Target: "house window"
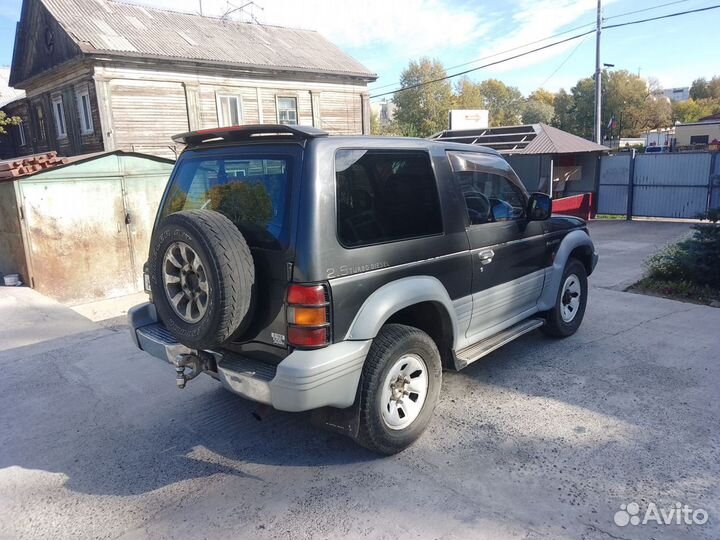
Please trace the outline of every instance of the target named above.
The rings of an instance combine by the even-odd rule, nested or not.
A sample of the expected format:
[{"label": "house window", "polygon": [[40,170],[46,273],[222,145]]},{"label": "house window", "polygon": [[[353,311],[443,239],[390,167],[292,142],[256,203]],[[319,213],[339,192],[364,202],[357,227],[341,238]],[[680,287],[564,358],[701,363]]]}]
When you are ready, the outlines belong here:
[{"label": "house window", "polygon": [[237,96],[226,96],[218,95],[217,99],[218,121],[219,127],[233,126],[241,124],[241,119],[240,98]]},{"label": "house window", "polygon": [[90,103],[89,88],[86,86],[77,91],[77,106],[79,117],[81,134],[86,135],[93,133],[94,129],[92,118],[92,111]]},{"label": "house window", "polygon": [[36,108],[36,114],[38,137],[38,141],[46,141],[46,127],[43,108],[40,104]]},{"label": "house window", "polygon": [[297,118],[297,99],[293,97],[277,97],[278,120],[279,124],[288,125],[295,125],[298,123]]},{"label": "house window", "polygon": [[26,141],[26,137],[25,133],[24,124],[20,123],[17,127],[18,132],[18,136],[19,146],[26,146],[27,142]]},{"label": "house window", "polygon": [[695,136],[691,136],[690,139],[690,144],[702,144],[707,145],[709,142],[709,136],[707,135],[697,135]]},{"label": "house window", "polygon": [[58,95],[52,98],[53,110],[55,122],[57,136],[59,139],[67,137],[67,133],[65,116],[62,96]]}]

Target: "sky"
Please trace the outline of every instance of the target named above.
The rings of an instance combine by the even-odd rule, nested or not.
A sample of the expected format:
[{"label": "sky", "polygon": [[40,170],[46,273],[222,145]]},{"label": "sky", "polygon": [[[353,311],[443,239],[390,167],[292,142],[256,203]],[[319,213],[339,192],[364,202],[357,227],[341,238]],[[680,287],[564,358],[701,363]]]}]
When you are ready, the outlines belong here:
[{"label": "sky", "polygon": [[[450,74],[514,55],[592,29],[596,18],[597,0],[257,0],[253,5],[231,16],[244,20],[316,30],[379,75],[378,80],[369,87],[372,96],[394,89],[402,71],[410,60],[426,56],[442,61]],[[695,78],[719,75],[717,31],[720,25],[719,9],[603,31],[601,61],[657,80],[666,88],[690,85]],[[573,86],[577,80],[593,74],[595,59],[595,35],[585,37],[469,74],[473,81],[495,78],[518,88],[526,95],[539,87],[554,91]],[[605,24],[614,24],[718,4],[717,0],[603,0],[603,16],[609,19]],[[181,11],[198,12],[201,1],[205,15],[218,16],[235,6],[247,4],[250,0],[125,0],[132,3]],[[11,64],[15,24],[19,17],[22,0],[0,0],[0,67]],[[520,47],[581,26],[559,37]],[[647,11],[619,16],[629,11]]]}]

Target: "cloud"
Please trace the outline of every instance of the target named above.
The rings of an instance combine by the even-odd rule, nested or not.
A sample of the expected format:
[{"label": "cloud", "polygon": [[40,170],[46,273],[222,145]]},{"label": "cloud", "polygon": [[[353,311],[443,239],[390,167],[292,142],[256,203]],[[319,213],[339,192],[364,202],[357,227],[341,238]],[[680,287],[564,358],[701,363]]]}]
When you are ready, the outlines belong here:
[{"label": "cloud", "polygon": [[[383,48],[387,54],[404,58],[420,54],[433,55],[433,51],[474,43],[492,27],[492,22],[482,22],[477,11],[458,6],[456,2],[440,0],[365,0],[361,2],[351,2],[332,0],[258,0],[257,6],[250,6],[235,16],[247,20],[253,14],[261,23],[316,30],[342,48],[367,49]],[[129,0],[133,3],[185,11],[198,12],[200,0]],[[227,10],[226,0],[203,0],[204,15],[219,16]],[[248,0],[237,0],[232,3],[237,6],[245,4]]]}]

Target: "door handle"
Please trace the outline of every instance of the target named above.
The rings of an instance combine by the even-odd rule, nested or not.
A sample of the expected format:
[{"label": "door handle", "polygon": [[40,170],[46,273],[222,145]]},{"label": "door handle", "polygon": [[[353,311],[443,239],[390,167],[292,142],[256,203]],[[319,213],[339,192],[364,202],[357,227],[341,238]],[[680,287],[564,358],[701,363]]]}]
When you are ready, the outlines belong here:
[{"label": "door handle", "polygon": [[487,249],[479,252],[478,255],[480,260],[483,265],[489,264],[492,260],[494,256],[494,251],[491,249]]}]

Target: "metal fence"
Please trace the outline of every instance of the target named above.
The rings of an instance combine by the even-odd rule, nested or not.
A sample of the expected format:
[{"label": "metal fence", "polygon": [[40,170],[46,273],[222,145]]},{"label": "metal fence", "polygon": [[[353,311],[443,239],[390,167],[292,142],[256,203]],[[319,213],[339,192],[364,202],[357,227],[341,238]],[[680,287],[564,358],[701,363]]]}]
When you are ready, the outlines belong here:
[{"label": "metal fence", "polygon": [[655,154],[625,154],[602,156],[600,166],[598,201],[598,214],[623,214],[628,216],[694,218],[711,208],[720,207],[720,160],[717,153],[697,153]]}]

